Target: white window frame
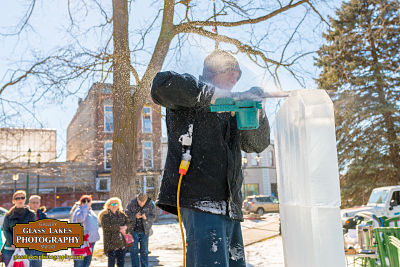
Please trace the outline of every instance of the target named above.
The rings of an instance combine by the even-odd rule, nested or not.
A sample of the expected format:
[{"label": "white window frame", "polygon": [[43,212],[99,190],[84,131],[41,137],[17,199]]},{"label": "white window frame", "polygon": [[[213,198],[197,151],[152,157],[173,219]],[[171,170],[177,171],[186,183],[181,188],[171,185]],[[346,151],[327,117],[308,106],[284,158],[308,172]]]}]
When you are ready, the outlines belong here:
[{"label": "white window frame", "polygon": [[[104,143],[104,169],[107,170],[111,170],[111,168],[107,168],[107,150],[111,150],[111,154],[112,152],[112,142],[108,141],[107,141],[105,142]],[[107,145],[111,145],[110,147]]]},{"label": "white window frame", "polygon": [[[100,178],[96,178],[96,191],[99,192],[109,192],[110,190],[110,184],[111,182],[110,177],[102,177]],[[104,181],[102,180],[107,180],[107,188],[105,189],[101,189],[100,186],[101,181]]]},{"label": "white window frame", "polygon": [[106,124],[106,115],[107,113],[111,113],[111,117],[113,120],[113,111],[109,112],[111,111],[106,111],[106,107],[111,107],[112,110],[113,106],[111,105],[104,105],[103,110],[104,117],[103,115],[104,123],[104,132],[107,133],[112,133],[113,131],[113,125],[111,131],[108,130]]},{"label": "white window frame", "polygon": [[[143,106],[141,120],[142,118],[142,133],[152,133],[152,107],[150,106]],[[145,131],[144,122],[145,118],[144,120],[145,115],[147,115],[148,114],[150,118],[150,131]],[[143,109],[145,108],[149,108],[150,109],[149,113],[145,113]]]},{"label": "white window frame", "polygon": [[[142,165],[144,169],[150,169],[154,167],[154,160],[153,156],[154,158],[153,149],[153,142],[151,141],[143,141],[142,144]],[[145,143],[150,143],[151,145],[151,167],[146,167],[145,164],[145,156],[144,158],[145,150]]]}]

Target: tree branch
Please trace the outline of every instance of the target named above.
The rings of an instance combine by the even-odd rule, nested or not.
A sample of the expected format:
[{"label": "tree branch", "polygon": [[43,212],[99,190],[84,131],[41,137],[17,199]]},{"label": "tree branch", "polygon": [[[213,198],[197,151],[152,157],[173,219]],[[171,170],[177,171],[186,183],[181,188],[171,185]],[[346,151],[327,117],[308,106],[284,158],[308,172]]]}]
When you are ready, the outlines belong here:
[{"label": "tree branch", "polygon": [[[0,90],[0,95],[2,94],[4,90],[8,87],[16,84],[26,78],[31,74],[35,74],[35,68],[47,62],[51,57],[48,57],[38,62],[31,66],[29,70],[25,71],[25,73],[14,80],[11,77],[11,81],[2,86]],[[12,76],[14,76],[15,75],[17,71],[15,71]]]},{"label": "tree branch", "polygon": [[[268,58],[260,51],[253,48],[248,45],[244,44],[238,40],[224,35],[216,34],[212,32],[207,31],[201,28],[195,27],[188,27],[190,28],[181,29],[180,33],[181,32],[184,33],[194,33],[203,36],[207,37],[216,41],[228,43],[236,46],[239,51],[246,54],[252,54],[261,57],[265,63],[266,64],[271,63],[275,65],[279,65],[287,67],[291,65],[289,64],[284,64]],[[179,32],[176,32],[177,35]]]},{"label": "tree branch", "polygon": [[23,19],[20,21],[23,21],[21,26],[18,31],[14,33],[6,34],[0,33],[0,35],[5,36],[10,36],[19,35],[22,31],[28,24],[30,18],[33,12],[36,2],[36,0],[32,0],[29,8]]},{"label": "tree branch", "polygon": [[136,81],[136,85],[138,85],[140,82],[140,78],[136,70],[132,65],[131,63],[130,65],[130,70],[134,76],[134,77]]},{"label": "tree branch", "polygon": [[238,21],[234,22],[230,22],[200,21],[193,21],[180,24],[175,27],[177,27],[177,31],[182,31],[187,27],[197,27],[212,26],[233,27],[248,24],[255,24],[269,19],[277,15],[302,4],[308,2],[307,0],[301,0],[301,1],[291,4],[285,6],[266,15],[258,18]]},{"label": "tree branch", "polygon": [[311,1],[306,1],[307,3],[320,18],[322,21],[326,23],[329,27],[331,26],[328,21],[326,21],[320,13],[314,6],[315,5],[311,5],[313,4],[309,2]]}]

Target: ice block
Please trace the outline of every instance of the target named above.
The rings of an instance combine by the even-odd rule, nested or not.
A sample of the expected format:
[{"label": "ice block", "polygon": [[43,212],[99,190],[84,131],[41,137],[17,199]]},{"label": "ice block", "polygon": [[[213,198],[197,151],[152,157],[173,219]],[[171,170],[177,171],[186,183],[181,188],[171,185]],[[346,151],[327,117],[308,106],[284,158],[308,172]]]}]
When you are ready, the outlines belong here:
[{"label": "ice block", "polygon": [[278,191],[279,195],[285,262],[285,267],[337,267],[346,266],[340,215],[340,192],[336,145],[334,115],[333,104],[326,92],[322,90],[300,90],[291,93],[289,98],[283,104],[276,115],[275,134],[275,146],[277,161]]}]

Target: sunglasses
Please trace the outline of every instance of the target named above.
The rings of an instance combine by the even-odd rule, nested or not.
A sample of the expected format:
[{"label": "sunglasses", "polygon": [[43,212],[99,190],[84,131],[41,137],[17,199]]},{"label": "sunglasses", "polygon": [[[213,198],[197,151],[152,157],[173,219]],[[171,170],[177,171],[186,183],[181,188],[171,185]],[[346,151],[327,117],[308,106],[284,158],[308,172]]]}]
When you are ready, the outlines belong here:
[{"label": "sunglasses", "polygon": [[13,199],[15,200],[25,200],[25,199],[24,195],[23,197],[17,197]]},{"label": "sunglasses", "polygon": [[90,203],[91,201],[88,199],[84,199],[80,202],[84,204],[86,203]]},{"label": "sunglasses", "polygon": [[119,203],[111,203],[110,206],[116,206],[117,208],[118,204]]}]

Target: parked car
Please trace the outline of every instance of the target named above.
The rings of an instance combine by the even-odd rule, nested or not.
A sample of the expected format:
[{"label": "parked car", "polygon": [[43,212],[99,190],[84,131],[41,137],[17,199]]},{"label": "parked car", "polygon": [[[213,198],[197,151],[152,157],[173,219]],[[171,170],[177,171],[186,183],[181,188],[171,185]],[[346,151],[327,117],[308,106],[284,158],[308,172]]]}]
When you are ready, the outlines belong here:
[{"label": "parked car", "polygon": [[5,215],[8,211],[8,210],[2,207],[0,207],[0,227],[2,227],[5,216]]},{"label": "parked car", "polygon": [[244,213],[256,213],[261,215],[265,213],[266,212],[279,212],[279,203],[277,198],[272,196],[262,195],[254,195],[252,196],[248,196],[243,203],[243,209]]},{"label": "parked car", "polygon": [[[106,201],[104,200],[93,200],[92,203],[91,207],[93,211],[94,211],[97,216],[103,208]],[[80,202],[78,200],[71,209],[69,215],[69,222],[72,222],[73,215]]]},{"label": "parked car", "polygon": [[63,207],[57,207],[47,210],[46,213],[48,217],[48,218],[57,219],[68,219],[69,213],[72,207],[70,206],[65,206]]}]

